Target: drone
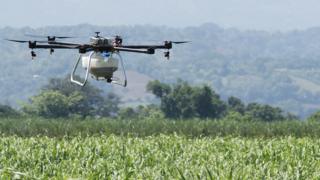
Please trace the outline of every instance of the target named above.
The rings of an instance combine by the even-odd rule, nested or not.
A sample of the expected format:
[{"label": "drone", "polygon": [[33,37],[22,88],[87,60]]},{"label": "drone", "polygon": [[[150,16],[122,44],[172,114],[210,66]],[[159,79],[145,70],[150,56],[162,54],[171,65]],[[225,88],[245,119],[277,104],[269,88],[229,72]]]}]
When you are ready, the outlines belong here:
[{"label": "drone", "polygon": [[[79,58],[75,64],[71,74],[71,82],[81,86],[85,86],[88,80],[89,74],[91,74],[94,79],[99,80],[105,81],[108,83],[116,84],[125,87],[127,86],[127,77],[122,57],[119,52],[127,52],[149,54],[155,54],[155,50],[161,49],[164,50],[164,57],[168,59],[170,58],[170,50],[173,46],[173,44],[182,44],[190,42],[188,41],[164,41],[164,43],[160,45],[124,45],[122,36],[117,35],[112,37],[112,38],[100,36],[100,32],[95,32],[95,36],[91,37],[89,43],[82,44],[58,41],[63,39],[76,38],[69,36],[49,36],[27,35],[32,37],[39,38],[48,38],[44,41],[29,40],[27,41],[23,40],[5,39],[12,42],[21,43],[28,43],[29,47],[31,50],[31,55],[32,59],[36,58],[36,54],[34,49],[49,49],[49,53],[52,54],[54,53],[56,49],[69,49],[78,50],[79,54]],[[75,76],[80,61],[82,62],[82,66],[86,71],[84,80],[82,81],[76,79]],[[120,81],[120,78],[114,76],[114,74],[119,68],[119,63],[121,66],[122,74],[124,81]]]}]

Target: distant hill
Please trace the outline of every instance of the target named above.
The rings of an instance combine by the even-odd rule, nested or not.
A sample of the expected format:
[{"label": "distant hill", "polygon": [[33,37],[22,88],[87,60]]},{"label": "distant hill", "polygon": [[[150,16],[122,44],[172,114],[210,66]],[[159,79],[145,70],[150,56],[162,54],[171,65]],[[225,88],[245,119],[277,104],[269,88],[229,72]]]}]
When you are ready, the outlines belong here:
[{"label": "distant hill", "polygon": [[[261,31],[240,31],[236,29],[225,29],[213,24],[207,24],[197,27],[190,27],[178,29],[160,26],[124,26],[106,27],[83,24],[76,26],[54,27],[47,27],[35,29],[29,28],[16,29],[12,28],[6,28],[0,29],[0,39],[8,38],[27,39],[23,34],[40,34],[71,35],[81,37],[73,41],[86,42],[95,31],[101,31],[103,35],[109,36],[117,34],[123,35],[125,43],[156,43],[165,40],[192,40],[191,44],[175,46],[172,52],[172,58],[169,62],[159,53],[154,56],[127,53],[123,55],[125,60],[125,66],[133,75],[129,77],[129,89],[123,89],[100,83],[94,83],[107,91],[119,92],[123,97],[124,102],[133,105],[141,103],[155,102],[154,97],[143,91],[144,84],[151,79],[157,79],[169,83],[175,82],[179,78],[195,84],[209,84],[224,98],[231,96],[238,96],[246,102],[254,102],[266,103],[278,106],[304,117],[320,108],[320,28],[314,28],[303,31],[293,31],[285,33],[269,33]],[[38,93],[41,86],[45,84],[50,77],[62,77],[70,73],[78,55],[77,52],[59,50],[51,57],[47,51],[38,51],[38,58],[32,62],[26,45],[15,44],[10,42],[0,41],[0,69],[1,73],[0,80],[0,103],[15,104],[19,101],[25,101],[32,95]]]}]

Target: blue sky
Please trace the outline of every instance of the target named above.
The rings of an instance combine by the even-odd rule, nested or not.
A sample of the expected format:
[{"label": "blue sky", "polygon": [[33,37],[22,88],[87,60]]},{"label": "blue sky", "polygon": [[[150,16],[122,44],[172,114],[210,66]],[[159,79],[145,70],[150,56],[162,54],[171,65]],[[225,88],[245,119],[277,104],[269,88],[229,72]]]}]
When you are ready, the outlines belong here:
[{"label": "blue sky", "polygon": [[39,27],[51,25],[71,25],[87,23],[98,25],[129,25],[142,24],[163,25],[175,27],[196,26],[206,23],[215,23],[223,27],[233,27],[245,30],[249,29],[253,30],[284,31],[298,29],[306,29],[311,27],[320,26],[320,0],[2,0],[0,8],[0,27],[10,26],[17,27],[22,27],[26,26],[35,27]]}]

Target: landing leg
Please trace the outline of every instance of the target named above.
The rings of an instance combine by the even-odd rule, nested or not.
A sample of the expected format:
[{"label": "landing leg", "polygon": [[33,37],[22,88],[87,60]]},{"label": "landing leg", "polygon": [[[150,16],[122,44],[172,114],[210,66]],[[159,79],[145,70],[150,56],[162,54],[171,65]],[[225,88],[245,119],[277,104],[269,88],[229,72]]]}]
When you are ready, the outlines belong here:
[{"label": "landing leg", "polygon": [[89,54],[88,66],[86,70],[86,74],[84,82],[81,82],[77,80],[75,80],[74,75],[75,77],[75,73],[77,69],[79,63],[81,59],[82,55],[80,55],[78,60],[76,64],[75,65],[75,66],[71,75],[71,82],[72,82],[81,86],[85,86],[86,83],[88,79],[89,73],[91,66],[91,60],[92,56],[95,52],[94,51]]},{"label": "landing leg", "polygon": [[122,69],[122,73],[124,78],[124,82],[120,82],[116,80],[112,80],[112,81],[111,83],[119,85],[125,87],[127,86],[127,77],[124,65],[123,60],[120,54],[121,53],[113,53],[116,54],[119,56],[120,62]]}]

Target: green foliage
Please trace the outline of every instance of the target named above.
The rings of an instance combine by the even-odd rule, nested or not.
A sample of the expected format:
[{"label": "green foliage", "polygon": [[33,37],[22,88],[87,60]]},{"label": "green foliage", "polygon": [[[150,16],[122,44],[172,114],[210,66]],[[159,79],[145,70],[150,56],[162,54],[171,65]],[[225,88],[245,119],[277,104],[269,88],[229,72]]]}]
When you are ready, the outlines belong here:
[{"label": "green foliage", "polygon": [[155,81],[150,81],[147,85],[147,91],[151,92],[156,96],[160,98],[169,94],[171,90],[171,87],[168,85],[164,83],[162,83],[158,80],[153,80]]},{"label": "green foliage", "polygon": [[168,94],[167,96],[163,97],[163,101],[161,103],[161,109],[163,110],[167,117],[172,118],[191,118],[195,115],[195,111],[194,106],[192,100],[193,89],[187,82],[179,81],[178,82],[172,89],[172,93]]},{"label": "green foliage", "polygon": [[221,102],[219,95],[214,92],[209,86],[202,86],[204,87],[194,88],[194,91],[192,95],[193,96],[192,100],[194,105],[196,114],[201,118],[221,118],[224,113],[226,109],[226,106],[222,100]]},{"label": "green foliage", "polygon": [[52,118],[67,117],[69,114],[69,110],[70,104],[72,106],[74,102],[74,96],[71,96],[72,102],[69,103],[69,98],[66,96],[57,91],[44,91],[37,95],[35,96],[30,99],[31,104],[29,105],[26,104],[23,108],[23,112],[30,114],[44,117],[48,118]]},{"label": "green foliage", "polygon": [[85,87],[81,87],[73,84],[69,81],[69,76],[61,79],[57,78],[50,79],[48,84],[44,86],[42,92],[38,95],[31,97],[30,104],[25,104],[22,110],[28,114],[37,115],[49,118],[53,118],[66,117],[72,115],[85,117],[88,116],[100,116],[104,117],[116,115],[120,101],[119,97],[112,93],[107,94],[105,98],[101,90],[93,86],[88,83]]},{"label": "green foliage", "polygon": [[230,113],[221,120],[212,120],[214,119],[202,120],[198,119],[180,120],[164,119],[160,111],[152,109],[147,116],[141,117],[144,111],[132,119],[126,118],[122,119],[118,118],[109,119],[85,118],[87,119],[71,117],[67,119],[46,119],[37,117],[33,118],[0,118],[0,134],[7,136],[13,135],[22,137],[43,136],[53,137],[76,136],[80,134],[84,136],[108,135],[130,135],[139,137],[143,137],[161,134],[165,134],[169,135],[176,134],[192,137],[201,137],[205,136],[214,137],[218,136],[247,137],[255,138],[258,137],[280,137],[284,136],[301,137],[320,137],[320,126],[319,122],[289,121],[266,122],[258,121],[252,121],[248,115],[240,115],[238,112]]},{"label": "green foliage", "polygon": [[[240,99],[232,96],[228,98],[227,102],[222,101],[219,95],[214,92],[210,86],[191,86],[186,82],[179,80],[177,83],[170,86],[158,81],[151,81],[147,86],[147,90],[153,93],[162,100],[160,106],[166,117],[171,118],[178,118],[182,119],[198,117],[203,119],[208,118],[220,119],[226,115],[231,116],[247,116],[243,119],[247,119],[270,122],[273,121],[290,120],[299,119],[296,117],[289,113],[285,114],[282,109],[268,105],[266,105],[255,103],[251,103],[246,106]],[[164,88],[166,93],[162,93]],[[240,113],[236,115],[234,112]],[[242,119],[241,117],[236,119]]]},{"label": "green foliage", "polygon": [[11,107],[7,105],[0,105],[0,117],[15,117],[20,115],[18,111],[17,111]]},{"label": "green foliage", "polygon": [[166,117],[171,118],[181,118],[179,119],[196,117],[205,118],[221,118],[226,109],[224,102],[220,100],[220,98],[209,86],[197,87],[191,87],[188,83],[184,81],[178,80],[178,82],[172,86],[162,83],[158,81],[153,81],[149,82],[147,86],[147,90],[153,93],[161,99],[161,109],[164,113]]},{"label": "green foliage", "polygon": [[229,110],[226,115],[223,119],[229,121],[243,122],[247,122],[252,121],[252,117],[251,117],[248,115],[244,115],[236,111],[230,110]]},{"label": "green foliage", "polygon": [[269,105],[263,105],[256,103],[251,103],[247,105],[246,109],[246,113],[255,120],[257,120],[269,122],[274,121],[284,120],[287,118],[283,115],[283,111],[279,108],[277,107],[273,107]]},{"label": "green foliage", "polygon": [[50,79],[48,84],[42,89],[47,90],[54,90],[58,91],[68,97],[73,95],[75,92],[82,96],[81,100],[70,109],[71,113],[80,115],[85,116],[110,116],[116,114],[118,110],[118,106],[121,100],[114,93],[109,93],[105,98],[101,90],[93,86],[88,82],[85,87],[81,87],[70,82],[69,75],[65,76],[67,77],[61,79],[57,78]]},{"label": "green foliage", "polygon": [[320,122],[320,111],[318,111],[316,112],[310,116],[307,120],[311,122]]},{"label": "green foliage", "polygon": [[129,107],[124,108],[120,109],[119,114],[118,112],[118,117],[121,119],[129,120],[136,119],[150,118],[153,119],[163,119],[164,117],[164,115],[162,111],[155,105],[150,105],[148,106],[139,106],[135,108]]},{"label": "green foliage", "polygon": [[232,97],[229,97],[227,102],[228,106],[228,110],[230,111],[234,111],[240,113],[240,114],[244,114],[246,109],[245,105],[239,98],[231,96]]},{"label": "green foliage", "polygon": [[138,109],[139,118],[142,119],[146,118],[155,119],[162,119],[166,116],[164,114],[158,106],[154,105],[149,105],[147,106],[138,106],[137,111]]},{"label": "green foliage", "polygon": [[103,117],[116,116],[120,108],[119,107],[120,102],[120,97],[115,94],[111,92],[109,93],[108,93],[106,97],[103,97],[101,94],[100,97],[102,100],[100,104],[99,103],[94,105],[95,104],[91,105],[94,107],[94,111],[92,112],[91,116],[98,116]]},{"label": "green foliage", "polygon": [[134,119],[138,117],[138,112],[135,112],[137,111],[133,108],[131,107],[128,107],[120,109],[119,114],[118,112],[118,117],[122,119]]},{"label": "green foliage", "polygon": [[118,179],[315,179],[319,177],[320,164],[318,158],[320,151],[320,139],[284,137],[284,138],[262,139],[221,137],[211,138],[197,138],[191,139],[185,136],[173,135],[168,136],[163,135],[140,138],[128,136],[103,136],[85,137],[77,136],[72,138],[68,137],[59,138],[37,137],[28,138],[10,137],[1,137],[0,142],[1,163],[0,170],[0,179]]}]

